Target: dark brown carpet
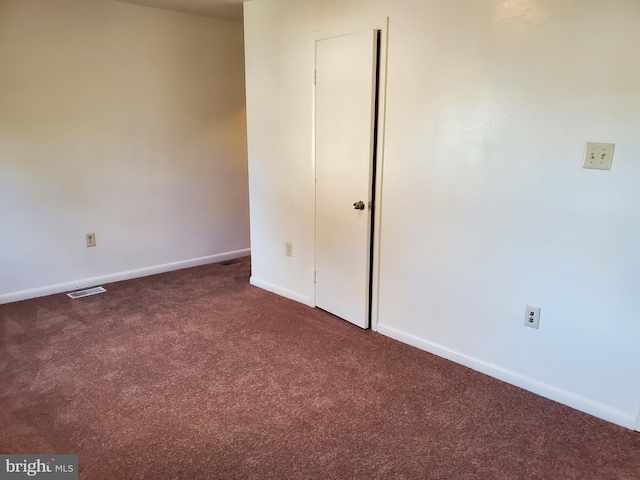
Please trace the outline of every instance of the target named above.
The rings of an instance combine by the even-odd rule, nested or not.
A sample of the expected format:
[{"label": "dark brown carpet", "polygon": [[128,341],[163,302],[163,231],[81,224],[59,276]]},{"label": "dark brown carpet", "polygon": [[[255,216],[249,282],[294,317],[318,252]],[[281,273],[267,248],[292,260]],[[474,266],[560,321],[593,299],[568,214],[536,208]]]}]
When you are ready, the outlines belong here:
[{"label": "dark brown carpet", "polygon": [[600,420],[369,331],[362,331],[322,311],[311,309],[248,285],[249,260],[229,265],[212,265],[108,285],[106,294],[76,300],[60,295],[0,306],[0,453],[79,453],[81,479],[562,479],[640,479],[640,435]]}]

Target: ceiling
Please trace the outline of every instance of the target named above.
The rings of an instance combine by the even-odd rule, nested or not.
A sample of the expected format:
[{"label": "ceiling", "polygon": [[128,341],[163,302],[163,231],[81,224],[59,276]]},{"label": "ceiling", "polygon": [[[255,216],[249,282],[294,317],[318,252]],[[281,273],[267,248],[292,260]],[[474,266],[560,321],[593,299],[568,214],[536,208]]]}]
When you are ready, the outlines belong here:
[{"label": "ceiling", "polygon": [[192,14],[227,20],[236,21],[240,22],[243,18],[242,7],[243,0],[116,0],[122,2],[141,5]]}]

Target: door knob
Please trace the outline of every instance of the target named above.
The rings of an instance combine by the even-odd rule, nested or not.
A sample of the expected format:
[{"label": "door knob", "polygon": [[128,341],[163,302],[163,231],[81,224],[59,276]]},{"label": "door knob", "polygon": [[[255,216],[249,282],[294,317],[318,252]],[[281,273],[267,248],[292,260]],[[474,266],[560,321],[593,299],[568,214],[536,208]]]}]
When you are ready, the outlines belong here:
[{"label": "door knob", "polygon": [[364,210],[365,209],[365,205],[363,201],[359,201],[353,204],[354,209],[360,210]]}]

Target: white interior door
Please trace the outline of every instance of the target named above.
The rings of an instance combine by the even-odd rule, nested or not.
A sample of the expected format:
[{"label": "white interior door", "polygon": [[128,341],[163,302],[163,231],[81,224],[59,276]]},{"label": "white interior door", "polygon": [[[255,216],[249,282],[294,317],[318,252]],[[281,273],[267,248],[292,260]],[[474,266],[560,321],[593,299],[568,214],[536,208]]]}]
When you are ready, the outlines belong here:
[{"label": "white interior door", "polygon": [[[323,40],[316,42],[316,292],[315,305],[365,329],[369,326],[369,285],[371,210],[369,205],[372,193],[373,134],[375,110],[377,46],[377,32],[369,30]],[[357,202],[362,202],[364,209],[355,209]]]}]

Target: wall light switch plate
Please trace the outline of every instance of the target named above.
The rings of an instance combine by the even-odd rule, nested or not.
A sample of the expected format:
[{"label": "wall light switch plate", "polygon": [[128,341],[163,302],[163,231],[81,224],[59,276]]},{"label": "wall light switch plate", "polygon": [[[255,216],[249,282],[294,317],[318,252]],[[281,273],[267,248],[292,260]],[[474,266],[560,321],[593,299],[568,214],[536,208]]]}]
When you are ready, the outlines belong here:
[{"label": "wall light switch plate", "polygon": [[588,142],[586,145],[583,164],[583,168],[593,169],[610,170],[611,166],[614,147],[614,144],[610,143],[596,143]]}]

